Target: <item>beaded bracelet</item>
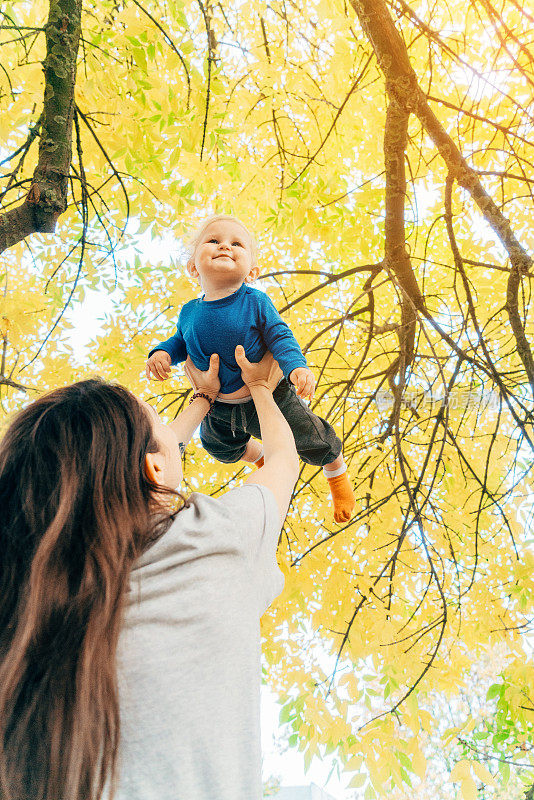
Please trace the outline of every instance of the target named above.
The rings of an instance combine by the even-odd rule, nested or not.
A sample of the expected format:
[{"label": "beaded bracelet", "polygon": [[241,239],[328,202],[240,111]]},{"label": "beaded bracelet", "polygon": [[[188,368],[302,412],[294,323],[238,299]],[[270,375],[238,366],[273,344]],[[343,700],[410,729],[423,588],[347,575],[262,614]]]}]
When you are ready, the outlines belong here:
[{"label": "beaded bracelet", "polygon": [[214,404],[214,400],[207,394],[203,392],[196,392],[190,397],[189,404],[190,404],[197,398],[204,398],[209,402],[210,406],[209,411],[206,413],[210,414],[212,410]]}]

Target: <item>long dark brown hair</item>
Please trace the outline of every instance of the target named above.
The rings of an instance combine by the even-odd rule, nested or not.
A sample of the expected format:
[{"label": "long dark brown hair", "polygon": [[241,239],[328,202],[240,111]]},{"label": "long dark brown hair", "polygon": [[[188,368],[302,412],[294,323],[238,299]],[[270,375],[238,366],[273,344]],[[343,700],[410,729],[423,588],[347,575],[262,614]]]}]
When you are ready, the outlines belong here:
[{"label": "long dark brown hair", "polygon": [[93,378],[52,392],[23,409],[13,421],[0,444],[0,800],[98,800],[107,782],[114,789],[120,728],[116,665],[116,651],[129,575],[134,561],[168,526],[174,514],[154,514],[154,493],[177,494],[154,486],[144,474],[145,454],[158,451],[148,414],[134,395],[122,387]]}]

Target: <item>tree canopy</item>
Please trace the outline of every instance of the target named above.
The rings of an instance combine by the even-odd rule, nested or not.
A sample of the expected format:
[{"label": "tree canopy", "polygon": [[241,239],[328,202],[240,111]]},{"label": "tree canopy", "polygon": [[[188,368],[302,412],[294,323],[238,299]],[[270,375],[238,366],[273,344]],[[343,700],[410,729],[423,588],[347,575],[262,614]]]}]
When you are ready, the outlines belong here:
[{"label": "tree canopy", "polygon": [[[147,384],[142,367],[150,346],[171,334],[180,306],[198,293],[183,269],[185,245],[197,222],[214,211],[236,214],[252,227],[260,243],[261,282],[298,338],[319,382],[313,405],[339,432],[358,500],[356,515],[346,526],[333,525],[321,470],[303,465],[278,553],[287,580],[284,592],[264,621],[265,678],[279,694],[290,743],[303,749],[307,759],[332,751],[362,796],[427,796],[429,740],[445,753],[451,796],[490,797],[512,779],[531,787],[534,743],[534,668],[531,629],[534,600],[531,479],[534,447],[532,330],[534,7],[531,0],[307,0],[49,0],[11,0],[0,9],[0,239],[2,290],[0,396],[5,418],[39,393],[97,371],[149,399],[169,419],[185,405],[189,389],[180,371],[163,384]],[[489,690],[484,716],[456,707],[457,724],[443,731],[432,697],[448,702],[470,686],[472,666],[499,652],[498,674]],[[83,358],[71,348],[70,330],[87,288],[110,294],[114,307]],[[186,486],[217,495],[244,474],[240,464],[222,468],[193,443],[186,455]]]}]

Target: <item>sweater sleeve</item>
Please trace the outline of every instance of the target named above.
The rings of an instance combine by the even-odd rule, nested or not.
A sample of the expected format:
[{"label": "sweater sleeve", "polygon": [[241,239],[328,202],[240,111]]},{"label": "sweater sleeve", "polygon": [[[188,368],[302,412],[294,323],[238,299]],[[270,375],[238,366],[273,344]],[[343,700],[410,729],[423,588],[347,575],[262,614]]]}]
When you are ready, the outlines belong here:
[{"label": "sweater sleeve", "polygon": [[171,364],[175,365],[186,360],[187,356],[187,351],[180,325],[180,316],[177,325],[177,330],[175,334],[168,339],[155,346],[149,353],[148,358],[155,352],[158,350],[162,350],[168,353],[171,358]]},{"label": "sweater sleeve", "polygon": [[260,317],[261,321],[261,331],[265,344],[274,356],[287,379],[292,370],[298,367],[306,367],[307,363],[301,349],[290,328],[283,320],[268,296],[264,295],[264,299],[261,305]]}]

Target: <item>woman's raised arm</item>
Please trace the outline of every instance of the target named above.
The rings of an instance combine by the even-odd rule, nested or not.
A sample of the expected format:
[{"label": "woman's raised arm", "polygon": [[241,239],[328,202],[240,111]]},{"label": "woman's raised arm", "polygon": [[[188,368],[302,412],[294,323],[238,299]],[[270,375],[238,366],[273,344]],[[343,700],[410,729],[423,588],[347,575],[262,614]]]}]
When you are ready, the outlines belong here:
[{"label": "woman's raised arm", "polygon": [[242,372],[243,380],[249,388],[257,411],[264,451],[264,466],[249,476],[245,483],[265,486],[273,492],[279,508],[281,520],[286,516],[292,494],[298,475],[298,466],[299,462],[292,431],[273,398],[272,393],[282,375],[280,368],[269,351],[259,363],[250,363],[246,357],[243,347],[237,346],[235,353],[237,362]]},{"label": "woman's raised arm", "polygon": [[208,371],[203,372],[195,367],[189,356],[185,363],[185,371],[194,391],[194,396],[198,395],[189,406],[176,417],[169,425],[177,436],[180,449],[183,452],[191,437],[208,412],[220,389],[220,381],[218,376],[219,364],[219,354],[212,354]]}]

